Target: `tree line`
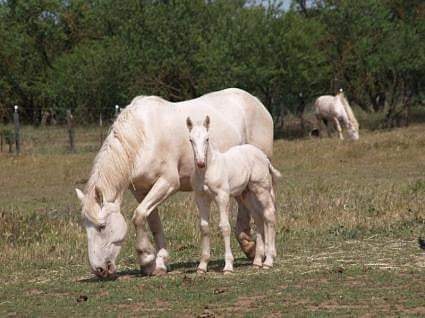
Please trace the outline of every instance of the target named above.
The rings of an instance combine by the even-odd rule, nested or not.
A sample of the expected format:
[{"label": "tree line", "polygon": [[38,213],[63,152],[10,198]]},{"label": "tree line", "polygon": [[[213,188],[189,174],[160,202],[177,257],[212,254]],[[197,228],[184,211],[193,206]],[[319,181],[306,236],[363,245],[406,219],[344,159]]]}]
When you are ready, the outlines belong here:
[{"label": "tree line", "polygon": [[69,108],[79,120],[90,122],[98,120],[100,113],[104,118],[113,117],[114,105],[126,106],[135,95],[159,95],[174,102],[196,97],[208,92],[228,87],[240,87],[259,97],[277,120],[289,112],[301,114],[306,104],[321,94],[333,94],[342,86],[350,100],[367,112],[384,112],[388,123],[393,123],[397,116],[408,117],[411,105],[423,104],[424,96],[425,66],[425,3],[421,0],[293,0],[290,9],[285,8],[280,1],[256,2],[242,0],[49,0],[1,0],[0,5],[0,116],[9,119],[15,104],[20,105],[22,119],[28,123],[39,124],[45,111],[55,112],[59,118],[64,118]]}]

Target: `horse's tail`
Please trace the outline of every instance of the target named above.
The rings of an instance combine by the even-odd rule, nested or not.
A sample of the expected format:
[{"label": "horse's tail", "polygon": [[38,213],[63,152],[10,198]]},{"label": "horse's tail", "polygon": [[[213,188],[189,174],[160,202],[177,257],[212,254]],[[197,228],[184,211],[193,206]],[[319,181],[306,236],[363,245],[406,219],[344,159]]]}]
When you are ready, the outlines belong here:
[{"label": "horse's tail", "polygon": [[269,166],[269,171],[271,175],[272,179],[272,184],[271,195],[273,199],[274,202],[276,202],[276,196],[275,192],[277,180],[278,179],[282,177],[282,174],[272,165],[270,161],[268,162]]},{"label": "horse's tail", "polygon": [[359,124],[346,98],[344,93],[341,93],[340,95],[341,101],[343,105],[348,118],[351,123],[358,132],[359,128]]}]

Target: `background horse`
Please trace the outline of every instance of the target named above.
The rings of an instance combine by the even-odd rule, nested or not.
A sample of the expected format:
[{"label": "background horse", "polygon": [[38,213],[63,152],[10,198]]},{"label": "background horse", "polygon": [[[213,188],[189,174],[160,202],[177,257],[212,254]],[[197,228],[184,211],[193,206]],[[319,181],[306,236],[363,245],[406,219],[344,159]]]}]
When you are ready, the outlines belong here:
[{"label": "background horse", "polygon": [[341,123],[347,130],[350,139],[355,140],[359,140],[359,124],[344,94],[342,89],[340,89],[336,96],[326,95],[318,97],[314,103],[315,113],[317,119],[319,130],[320,131],[323,122],[326,127],[329,136],[331,136],[329,124],[332,122],[336,129],[341,140],[344,139],[342,132]]},{"label": "background horse", "polygon": [[[95,159],[91,174],[84,193],[76,188],[77,194],[82,204],[82,212],[88,240],[89,259],[92,270],[98,277],[106,277],[114,275],[116,271],[115,260],[118,255],[127,232],[127,225],[120,211],[124,191],[128,188],[132,191],[139,204],[133,215],[133,223],[136,229],[136,248],[138,261],[146,274],[165,274],[168,256],[162,225],[157,212],[157,207],[176,191],[192,191],[190,180],[194,172],[193,156],[185,121],[188,116],[196,120],[201,120],[208,114],[215,123],[210,132],[220,151],[224,151],[235,145],[248,143],[257,146],[271,159],[273,146],[273,124],[271,116],[259,100],[245,91],[238,89],[227,89],[205,95],[196,99],[177,103],[173,103],[156,96],[145,97],[136,97],[119,115]],[[237,238],[244,252],[252,258],[255,254],[255,244],[250,237],[249,212],[239,204],[236,229]],[[154,236],[156,250],[152,245],[145,228],[146,220]]]}]

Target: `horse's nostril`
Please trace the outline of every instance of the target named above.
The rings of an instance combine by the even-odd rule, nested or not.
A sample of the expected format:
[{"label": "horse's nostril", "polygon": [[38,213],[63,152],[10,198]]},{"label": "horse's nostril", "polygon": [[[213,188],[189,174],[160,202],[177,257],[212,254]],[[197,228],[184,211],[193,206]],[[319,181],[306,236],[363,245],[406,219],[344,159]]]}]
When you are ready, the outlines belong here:
[{"label": "horse's nostril", "polygon": [[101,267],[97,267],[96,270],[96,272],[100,274],[104,273],[105,270]]}]

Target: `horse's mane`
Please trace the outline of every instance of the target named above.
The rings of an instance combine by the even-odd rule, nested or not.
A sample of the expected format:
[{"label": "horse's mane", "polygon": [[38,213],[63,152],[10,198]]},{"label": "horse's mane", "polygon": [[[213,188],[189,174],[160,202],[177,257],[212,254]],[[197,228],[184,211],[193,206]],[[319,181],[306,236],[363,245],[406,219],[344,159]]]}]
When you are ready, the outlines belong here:
[{"label": "horse's mane", "polygon": [[357,131],[359,130],[359,124],[352,110],[344,93],[340,91],[339,96],[341,101],[347,114],[349,120]]},{"label": "horse's mane", "polygon": [[[143,142],[143,129],[136,119],[136,102],[141,97],[134,99],[131,104],[124,109],[118,116],[111,128],[100,150],[96,156],[94,162],[90,177],[86,186],[85,193],[94,197],[95,193],[94,188],[96,187],[101,190],[105,199],[110,200],[116,199],[117,194],[120,194],[128,187],[133,169],[134,160]],[[99,217],[96,215],[87,215],[91,221],[96,221]],[[85,211],[90,214],[94,209],[90,207],[86,207]],[[88,203],[94,204],[95,200],[88,200]]]}]

